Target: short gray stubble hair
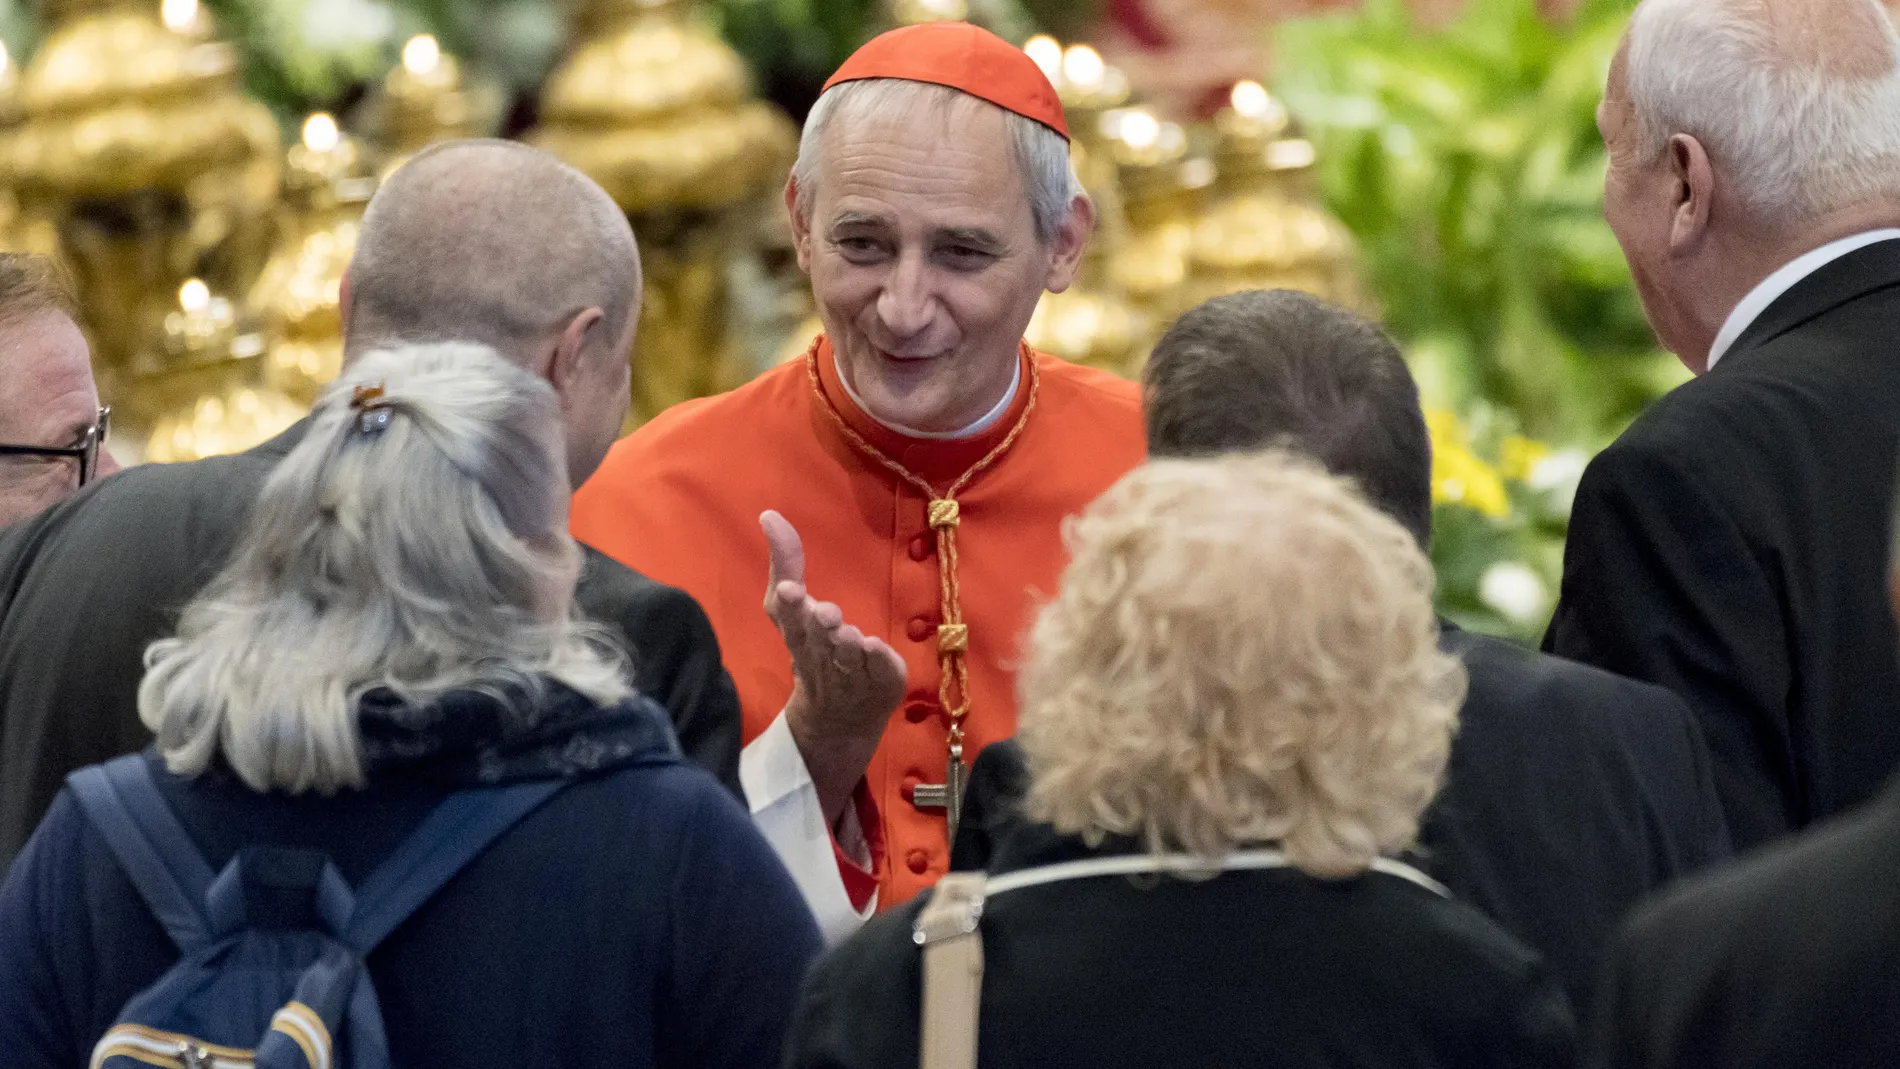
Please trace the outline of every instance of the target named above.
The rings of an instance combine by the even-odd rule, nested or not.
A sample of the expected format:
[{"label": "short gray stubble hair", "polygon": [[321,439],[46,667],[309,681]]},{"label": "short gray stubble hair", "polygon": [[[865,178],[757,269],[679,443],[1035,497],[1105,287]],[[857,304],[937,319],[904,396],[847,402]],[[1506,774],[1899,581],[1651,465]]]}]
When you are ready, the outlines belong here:
[{"label": "short gray stubble hair", "polygon": [[850,130],[875,116],[916,115],[930,110],[947,117],[957,108],[990,108],[1002,113],[1010,147],[1029,196],[1037,240],[1046,246],[1052,243],[1068,218],[1076,196],[1087,196],[1071,162],[1069,142],[1048,126],[955,89],[941,85],[899,79],[882,78],[847,81],[824,92],[807,116],[793,170],[795,189],[794,209],[802,220],[810,220],[811,199],[819,183],[826,132],[834,123]]}]

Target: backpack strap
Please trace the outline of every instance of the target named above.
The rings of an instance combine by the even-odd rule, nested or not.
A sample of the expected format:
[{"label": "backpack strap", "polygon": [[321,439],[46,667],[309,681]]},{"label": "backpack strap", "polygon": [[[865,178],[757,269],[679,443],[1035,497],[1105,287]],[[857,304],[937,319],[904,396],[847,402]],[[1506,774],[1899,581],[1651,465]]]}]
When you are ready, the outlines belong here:
[{"label": "backpack strap", "polygon": [[913,926],[913,940],[922,947],[923,993],[920,1060],[922,1069],[975,1069],[984,960],[979,926],[985,897],[986,875],[980,872],[949,873],[938,881]]},{"label": "backpack strap", "polygon": [[210,925],[203,908],[214,873],[162,795],[144,756],[134,753],[72,773],[67,782],[83,812],[104,840],[119,866],[182,953],[188,953],[210,939]]},{"label": "backpack strap", "polygon": [[355,908],[343,940],[364,957],[491,844],[572,781],[563,779],[531,782],[505,787],[467,789],[453,794],[436,807],[402,845],[357,886]]}]

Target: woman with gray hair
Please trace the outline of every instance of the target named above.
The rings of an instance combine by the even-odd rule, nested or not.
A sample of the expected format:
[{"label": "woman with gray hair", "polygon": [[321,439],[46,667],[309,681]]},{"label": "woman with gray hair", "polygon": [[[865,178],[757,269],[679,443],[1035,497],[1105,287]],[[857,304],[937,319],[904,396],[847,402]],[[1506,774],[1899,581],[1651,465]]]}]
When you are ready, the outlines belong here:
[{"label": "woman with gray hair", "polygon": [[1028,823],[1005,837],[987,875],[952,873],[927,900],[877,920],[821,962],[810,978],[790,1043],[793,1066],[851,1069],[922,1062],[929,1069],[983,1066],[1150,1066],[1559,1067],[1576,1064],[1574,1026],[1563,998],[1529,951],[1394,856],[1409,847],[1441,778],[1465,682],[1461,663],[1438,650],[1430,569],[1414,538],[1344,483],[1285,453],[1151,462],[1127,476],[1069,526],[1070,564],[1031,632],[1022,673],[1019,737],[1029,766]]},{"label": "woman with gray hair", "polygon": [[[268,480],[234,560],[182,613],[177,634],[151,647],[139,707],[158,740],[150,752],[76,774],[0,888],[0,1046],[13,1066],[73,1066],[161,1041],[263,1050],[258,1035],[171,1034],[151,1016],[186,964],[212,976],[291,898],[306,904],[291,923],[360,954],[394,1065],[755,1066],[775,1060],[795,986],[819,940],[796,888],[736,803],[706,774],[681,760],[663,710],[631,690],[625,657],[574,612],[579,550],[567,533],[567,481],[556,399],[547,384],[477,345],[441,344],[367,353],[319,401],[304,437]],[[300,974],[301,1044],[333,1026]],[[348,1001],[349,1046],[364,1065],[360,990]],[[237,950],[195,946],[193,928],[227,934]],[[228,996],[195,1023],[212,1028],[233,1003]],[[336,886],[355,888],[356,912],[336,907]],[[139,859],[162,857],[173,893]],[[147,831],[146,847],[126,846],[126,826]]]}]

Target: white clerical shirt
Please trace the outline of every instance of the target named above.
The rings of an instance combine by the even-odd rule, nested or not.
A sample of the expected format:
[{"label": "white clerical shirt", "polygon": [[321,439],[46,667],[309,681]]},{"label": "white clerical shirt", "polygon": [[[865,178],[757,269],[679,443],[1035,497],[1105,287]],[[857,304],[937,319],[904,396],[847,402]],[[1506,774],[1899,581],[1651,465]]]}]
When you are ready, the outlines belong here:
[{"label": "white clerical shirt", "polygon": [[1755,320],[1776,300],[1798,283],[1839,258],[1877,242],[1900,238],[1900,228],[1884,228],[1857,234],[1831,242],[1798,257],[1771,274],[1751,290],[1729,315],[1710,349],[1706,369],[1711,370]]}]

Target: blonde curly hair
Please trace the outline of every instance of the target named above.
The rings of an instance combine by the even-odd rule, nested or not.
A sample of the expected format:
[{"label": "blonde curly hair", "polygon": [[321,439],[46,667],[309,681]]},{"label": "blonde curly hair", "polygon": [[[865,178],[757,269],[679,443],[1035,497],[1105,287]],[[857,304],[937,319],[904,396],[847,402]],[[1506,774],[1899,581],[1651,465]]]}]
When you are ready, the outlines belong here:
[{"label": "blonde curly hair", "polygon": [[1431,567],[1412,536],[1344,483],[1292,453],[1272,452],[1207,459],[1152,461],[1123,478],[1065,529],[1072,557],[1055,599],[1039,612],[1021,673],[1019,737],[1031,771],[1029,815],[1097,845],[1109,835],[1137,837],[1155,852],[1184,851],[1213,861],[1243,844],[1275,843],[1299,869],[1324,878],[1347,877],[1414,843],[1420,816],[1440,784],[1466,683],[1462,663],[1438,650]]}]

